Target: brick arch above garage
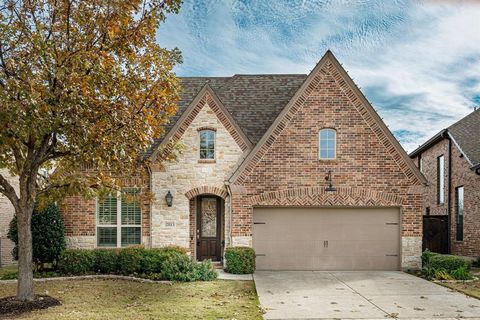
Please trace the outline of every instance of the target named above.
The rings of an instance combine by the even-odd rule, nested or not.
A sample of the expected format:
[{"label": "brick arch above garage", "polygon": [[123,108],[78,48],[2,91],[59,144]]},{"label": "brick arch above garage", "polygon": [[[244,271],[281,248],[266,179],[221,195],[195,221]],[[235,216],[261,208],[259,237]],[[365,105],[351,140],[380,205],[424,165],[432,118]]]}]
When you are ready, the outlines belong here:
[{"label": "brick arch above garage", "polygon": [[368,189],[360,188],[338,187],[335,192],[329,192],[325,191],[324,187],[300,187],[296,188],[286,189],[276,191],[266,192],[252,197],[248,200],[251,206],[265,206],[270,205],[289,206],[401,206],[404,201],[402,197],[384,192]]}]

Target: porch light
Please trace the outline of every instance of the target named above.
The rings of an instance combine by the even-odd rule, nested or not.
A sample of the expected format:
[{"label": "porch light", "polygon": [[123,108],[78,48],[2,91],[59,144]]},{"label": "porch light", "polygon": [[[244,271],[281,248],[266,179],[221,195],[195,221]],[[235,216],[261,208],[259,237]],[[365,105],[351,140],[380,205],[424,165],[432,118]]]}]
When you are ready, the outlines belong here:
[{"label": "porch light", "polygon": [[328,184],[326,188],[325,187],[325,191],[329,192],[332,191],[336,191],[336,189],[333,185],[332,176],[332,172],[333,171],[329,170],[327,176],[325,178]]},{"label": "porch light", "polygon": [[170,191],[168,191],[165,197],[166,202],[168,207],[171,207],[173,202],[173,196]]}]

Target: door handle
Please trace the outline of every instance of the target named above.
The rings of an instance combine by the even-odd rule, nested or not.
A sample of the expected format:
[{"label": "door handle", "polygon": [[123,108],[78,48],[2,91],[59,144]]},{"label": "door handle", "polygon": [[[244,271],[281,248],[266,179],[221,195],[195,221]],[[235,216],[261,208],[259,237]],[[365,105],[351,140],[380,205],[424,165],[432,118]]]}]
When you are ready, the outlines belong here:
[{"label": "door handle", "polygon": [[328,248],[328,240],[324,240],[324,248]]}]

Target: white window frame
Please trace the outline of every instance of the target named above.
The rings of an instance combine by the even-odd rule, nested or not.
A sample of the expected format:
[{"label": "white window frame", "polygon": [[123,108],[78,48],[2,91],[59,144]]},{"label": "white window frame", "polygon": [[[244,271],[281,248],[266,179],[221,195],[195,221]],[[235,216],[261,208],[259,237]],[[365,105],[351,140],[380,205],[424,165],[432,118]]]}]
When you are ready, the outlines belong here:
[{"label": "white window frame", "polygon": [[[199,151],[198,155],[200,160],[207,160],[213,161],[211,160],[216,160],[216,153],[217,149],[216,140],[216,130],[212,129],[205,128],[198,131],[199,132],[198,135],[199,139],[198,141]],[[202,132],[211,132],[213,135],[213,158],[201,158],[201,149],[202,151],[201,144],[201,138]]]},{"label": "white window frame", "polygon": [[437,157],[437,200],[438,204],[444,204],[445,202],[445,159],[444,155],[441,155]]},{"label": "white window frame", "polygon": [[[140,227],[140,241],[139,245],[143,243],[142,236],[143,232],[142,223],[142,213],[141,202],[139,202],[140,210],[140,225],[133,225],[129,224],[127,225],[123,225],[121,220],[122,216],[121,212],[122,192],[118,191],[116,192],[117,204],[117,222],[115,225],[99,224],[98,214],[99,206],[99,197],[96,198],[96,224],[95,230],[96,236],[95,247],[100,248],[122,248],[121,237],[122,227]],[[117,229],[117,237],[116,246],[98,246],[98,228],[103,228],[111,228],[113,227]],[[136,188],[140,194],[141,190],[140,188]]]},{"label": "white window frame", "polygon": [[[319,130],[318,135],[318,156],[319,160],[333,160],[337,159],[337,130],[333,128],[323,128]],[[327,157],[329,158],[325,158],[321,156],[321,151],[325,149],[322,149],[321,146],[321,140],[322,142],[321,135],[322,131],[330,131],[334,132],[335,136],[334,137],[334,150],[333,148],[334,153],[334,157],[333,158]],[[325,150],[329,150],[331,149],[327,149]]]}]

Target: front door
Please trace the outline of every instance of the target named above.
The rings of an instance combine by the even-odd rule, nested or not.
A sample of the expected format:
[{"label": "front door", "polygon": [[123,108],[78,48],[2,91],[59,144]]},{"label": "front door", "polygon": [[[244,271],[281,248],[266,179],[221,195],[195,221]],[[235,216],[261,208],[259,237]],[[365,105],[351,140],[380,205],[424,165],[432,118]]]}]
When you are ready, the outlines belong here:
[{"label": "front door", "polygon": [[197,240],[197,260],[202,261],[206,259],[210,259],[213,261],[221,261],[221,199],[214,196],[199,196],[197,204],[197,228],[196,232]]}]

